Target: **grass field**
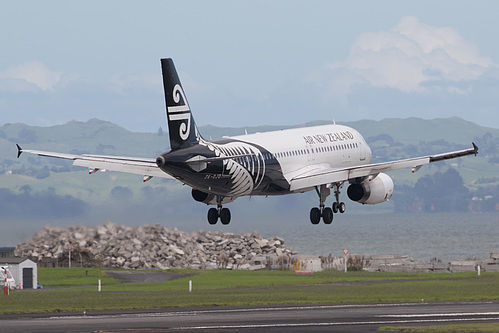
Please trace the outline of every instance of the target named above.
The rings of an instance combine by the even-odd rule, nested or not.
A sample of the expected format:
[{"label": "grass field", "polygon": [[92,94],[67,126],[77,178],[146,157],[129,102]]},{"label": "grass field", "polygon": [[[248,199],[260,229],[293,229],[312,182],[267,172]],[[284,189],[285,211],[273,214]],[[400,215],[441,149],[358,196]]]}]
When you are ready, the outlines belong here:
[{"label": "grass field", "polygon": [[[0,314],[13,313],[83,311],[119,309],[149,309],[171,307],[204,306],[280,304],[389,302],[452,301],[491,300],[499,298],[499,273],[486,273],[479,277],[472,273],[413,274],[395,273],[351,272],[318,272],[312,275],[300,276],[287,271],[252,271],[200,270],[175,270],[169,271],[193,275],[166,282],[121,284],[116,280],[109,278],[101,269],[71,268],[39,268],[39,283],[47,287],[60,287],[76,286],[76,288],[67,288],[31,291],[13,291],[9,297],[1,296]],[[97,282],[100,278],[102,282],[102,292],[97,292]],[[188,291],[189,280],[193,282],[193,292]]]},{"label": "grass field", "polygon": [[91,268],[81,268],[76,267],[72,268],[38,268],[38,283],[46,287],[58,287],[81,286],[86,286],[95,285],[98,280],[100,279],[102,283],[106,285],[119,284],[119,281],[111,278],[101,269]]}]

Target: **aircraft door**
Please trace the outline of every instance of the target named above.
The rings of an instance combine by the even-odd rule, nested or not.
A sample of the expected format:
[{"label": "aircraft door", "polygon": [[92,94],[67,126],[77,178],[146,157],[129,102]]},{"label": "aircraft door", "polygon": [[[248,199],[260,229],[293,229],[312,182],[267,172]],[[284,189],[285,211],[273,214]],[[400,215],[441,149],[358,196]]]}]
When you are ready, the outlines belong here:
[{"label": "aircraft door", "polygon": [[361,142],[359,142],[360,150],[360,161],[365,161],[367,157],[366,150],[366,149],[365,145]]},{"label": "aircraft door", "polygon": [[308,164],[313,164],[315,161],[315,150],[311,145],[307,145],[306,147],[307,157],[307,161],[310,163]]}]

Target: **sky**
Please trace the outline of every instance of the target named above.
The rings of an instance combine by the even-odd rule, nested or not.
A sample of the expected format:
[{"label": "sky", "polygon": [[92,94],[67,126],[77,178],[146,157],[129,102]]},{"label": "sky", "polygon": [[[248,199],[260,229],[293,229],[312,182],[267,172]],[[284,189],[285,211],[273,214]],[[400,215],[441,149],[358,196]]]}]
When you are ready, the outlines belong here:
[{"label": "sky", "polygon": [[428,119],[457,116],[484,126],[499,128],[499,46],[497,42],[499,1],[487,1],[189,1],[0,1],[0,124],[21,122],[30,125],[47,126],[97,118],[115,123],[133,131],[154,132],[167,126],[159,58],[173,57],[197,124],[236,127],[267,125],[295,125],[317,120],[351,121],[373,119],[418,117]]}]

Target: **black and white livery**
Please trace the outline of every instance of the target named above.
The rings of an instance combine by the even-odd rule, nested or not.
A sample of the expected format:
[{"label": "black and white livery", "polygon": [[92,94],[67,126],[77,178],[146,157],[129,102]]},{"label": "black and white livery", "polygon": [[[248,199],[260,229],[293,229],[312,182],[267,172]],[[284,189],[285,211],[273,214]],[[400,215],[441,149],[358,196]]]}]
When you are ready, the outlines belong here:
[{"label": "black and white livery", "polygon": [[[23,149],[18,146],[18,157],[23,152],[46,156],[73,160],[74,165],[88,167],[91,173],[103,169],[144,175],[144,182],[154,177],[174,178],[191,187],[193,199],[216,207],[208,210],[208,222],[215,225],[219,219],[223,225],[231,221],[230,210],[222,206],[242,196],[269,195],[281,195],[316,190],[320,204],[310,210],[310,221],[317,225],[321,220],[326,224],[331,224],[335,213],[345,213],[345,203],[340,200],[340,190],[348,182],[347,194],[351,200],[364,204],[376,204],[386,201],[392,196],[394,187],[392,179],[384,172],[406,168],[416,171],[424,164],[476,154],[478,150],[475,144],[469,149],[429,156],[372,164],[371,150],[360,133],[349,127],[335,124],[229,137],[218,140],[205,140],[198,131],[172,59],[161,60],[171,149],[154,159],[92,155],[76,155]],[[326,207],[326,199],[332,192],[335,196],[332,205]]]}]

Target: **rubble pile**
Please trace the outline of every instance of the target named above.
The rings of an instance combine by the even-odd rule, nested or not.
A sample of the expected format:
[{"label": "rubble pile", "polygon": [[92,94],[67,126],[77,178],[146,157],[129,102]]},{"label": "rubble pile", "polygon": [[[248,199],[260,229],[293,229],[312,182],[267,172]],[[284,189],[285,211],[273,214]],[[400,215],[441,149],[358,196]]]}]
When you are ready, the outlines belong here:
[{"label": "rubble pile", "polygon": [[89,266],[130,269],[202,268],[249,269],[265,268],[260,265],[251,264],[251,259],[255,257],[280,258],[290,258],[298,253],[284,245],[284,240],[279,237],[265,239],[257,233],[235,235],[221,231],[215,232],[200,231],[194,232],[184,232],[158,225],[133,227],[117,225],[109,222],[102,226],[75,226],[64,229],[48,226],[38,232],[26,242],[17,246],[15,252],[15,256],[26,256],[37,262],[51,261],[61,264],[68,261],[69,253],[71,251],[73,266]]}]

